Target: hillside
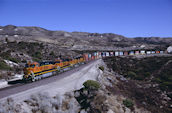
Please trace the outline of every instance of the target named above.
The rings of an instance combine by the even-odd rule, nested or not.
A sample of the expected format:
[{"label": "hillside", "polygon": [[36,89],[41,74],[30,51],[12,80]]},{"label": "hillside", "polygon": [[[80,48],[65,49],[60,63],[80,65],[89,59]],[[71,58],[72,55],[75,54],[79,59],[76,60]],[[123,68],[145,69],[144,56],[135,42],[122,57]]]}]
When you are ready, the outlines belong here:
[{"label": "hillside", "polygon": [[[8,77],[17,73],[22,74],[22,69],[24,65],[27,61],[34,61],[51,60],[55,59],[59,57],[66,58],[71,58],[85,52],[98,51],[107,51],[124,50],[128,50],[151,49],[157,49],[166,50],[169,45],[172,45],[172,38],[147,37],[128,38],[124,36],[111,33],[105,33],[101,34],[99,33],[77,32],[54,31],[47,30],[43,28],[37,27],[28,27],[20,26],[9,25],[5,26],[0,26],[0,62],[1,60],[0,69],[0,78],[10,79]],[[12,66],[7,65],[4,60],[11,61],[18,64],[18,66]]]},{"label": "hillside", "polygon": [[110,69],[126,78],[127,78],[127,82],[122,80],[119,84],[109,88],[109,90],[114,91],[114,93],[120,92],[120,93],[129,97],[130,98],[134,99],[138,104],[138,106],[141,106],[149,110],[153,113],[160,113],[164,112],[166,113],[170,113],[171,109],[172,87],[172,81],[171,77],[172,71],[171,72],[172,64],[172,57],[150,57],[146,58],[128,57],[122,58],[124,57],[118,57],[114,58],[108,58],[104,59],[107,65]]},{"label": "hillside", "polygon": [[[65,113],[71,112],[69,113],[171,113],[171,91],[170,80],[161,79],[164,75],[158,74],[160,72],[165,70],[167,77],[170,77],[171,70],[168,69],[171,68],[171,63],[170,65],[171,58],[166,57],[154,58],[159,61],[157,61],[150,66],[160,65],[153,69],[149,68],[149,61],[153,60],[152,57],[144,59],[127,58],[125,59],[112,57],[114,58],[105,58],[104,61],[100,59],[95,61],[90,64],[81,69],[74,69],[77,70],[73,73],[63,75],[63,72],[61,75],[35,82],[21,87],[28,87],[30,86],[29,90],[24,91],[10,96],[10,98],[2,98],[0,104],[0,112],[5,113],[8,111],[15,112],[28,113],[47,112],[54,113],[58,112]],[[158,73],[154,73],[150,76],[145,76],[145,78],[138,80],[130,76],[124,76],[126,75],[122,72],[126,72],[127,68],[130,72],[138,69],[145,67],[142,72],[133,75],[141,76],[148,72],[152,73],[152,71],[158,72]],[[161,90],[161,83],[165,82],[169,82],[169,85],[164,85],[166,86]],[[39,84],[43,83],[44,85],[31,88],[32,84]],[[134,60],[138,61],[137,67],[133,68],[128,68],[135,66]],[[119,67],[116,71],[115,62],[117,62]],[[53,79],[51,82],[44,83],[49,79]],[[24,89],[19,87],[15,87],[15,90]],[[122,66],[124,70],[120,72],[124,74],[119,74]],[[130,65],[127,63],[122,62],[128,60]],[[160,78],[161,81],[156,81],[156,78]],[[142,64],[142,60],[145,62],[144,67]]]},{"label": "hillside", "polygon": [[[140,113],[151,113],[143,107],[137,105],[137,103],[133,100],[129,100],[127,96],[121,94],[117,94],[112,90],[110,88],[117,85],[122,82],[117,79],[119,79],[118,75],[108,71],[108,69],[101,59],[100,59],[87,64],[87,66],[83,65],[77,68],[81,69],[74,69],[73,73],[67,72],[68,74],[63,73],[58,76],[56,76],[39,81],[18,87],[13,87],[9,91],[7,87],[6,91],[11,92],[15,94],[8,96],[4,98],[0,98],[0,113],[12,112],[19,113],[17,112],[24,113],[59,113],[57,112],[64,113],[125,113],[131,113],[135,112]],[[5,95],[9,95],[10,93],[7,94],[1,90],[0,97]],[[33,88],[34,84],[39,84],[41,83],[45,85],[40,85]],[[22,87],[27,87],[28,89],[21,92],[19,91],[23,89]],[[49,79],[50,82],[45,82]]]},{"label": "hillside", "polygon": [[78,32],[73,32],[57,31],[53,31],[47,30],[43,28],[37,27],[21,27],[10,25],[6,25],[8,26],[0,26],[0,40],[2,41],[6,39],[7,38],[11,41],[17,41],[17,42],[21,41],[30,42],[34,42],[45,43],[57,46],[61,48],[65,48],[71,50],[81,50],[79,51],[86,50],[122,50],[141,49],[141,45],[145,45],[145,49],[162,48],[164,48],[163,49],[172,44],[172,39],[170,38],[150,37],[144,37],[128,38],[124,36],[111,33],[104,33],[102,34],[98,33]]},{"label": "hillside", "polygon": [[[72,74],[72,76],[64,77],[62,75],[61,79],[54,79],[56,82],[48,82],[49,84],[35,88],[31,88],[27,91],[20,92],[18,97],[14,95],[10,96],[14,99],[9,98],[5,103],[1,102],[0,104],[1,112],[5,112],[9,110],[19,112],[35,112],[50,112],[48,111],[56,112],[58,111],[63,113],[71,111],[75,113],[77,112],[100,113],[125,113],[123,112],[132,113],[132,112],[139,113],[170,113],[171,109],[172,87],[171,78],[172,58],[170,54],[160,54],[152,56],[141,55],[135,56],[108,57],[101,60],[97,60],[92,64],[80,70],[79,69],[74,73],[66,74],[66,76]],[[27,61],[34,61],[53,60],[59,58],[72,58],[86,52],[103,51],[128,50],[136,50],[145,49],[153,50],[155,49],[166,50],[168,46],[172,45],[172,38],[148,37],[144,37],[128,38],[124,36],[111,33],[97,33],[77,32],[55,31],[46,30],[46,29],[38,27],[25,27],[9,25],[7,26],[0,26],[0,79],[4,79],[8,80],[14,78],[15,74],[23,74],[23,67]],[[83,86],[82,84],[89,79],[98,81],[89,83]],[[90,84],[96,87],[96,91],[89,87]],[[26,93],[22,101],[21,97],[22,93]],[[46,91],[39,94],[33,93],[41,91]],[[21,103],[17,103],[17,100],[21,100]],[[20,87],[27,87],[27,84]],[[35,83],[43,83],[39,81]],[[46,80],[51,79],[53,78],[47,78]],[[49,92],[49,95],[44,92]],[[65,95],[58,95],[61,93]],[[12,107],[10,103],[14,104]]]}]

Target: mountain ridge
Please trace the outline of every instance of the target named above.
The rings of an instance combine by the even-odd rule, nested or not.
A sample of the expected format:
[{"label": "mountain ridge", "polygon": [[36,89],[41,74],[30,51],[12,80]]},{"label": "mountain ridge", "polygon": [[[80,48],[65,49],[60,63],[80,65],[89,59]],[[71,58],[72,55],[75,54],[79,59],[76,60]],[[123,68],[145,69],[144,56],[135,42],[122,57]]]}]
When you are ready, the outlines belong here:
[{"label": "mountain ridge", "polygon": [[82,32],[78,32],[54,31],[45,29],[40,27],[32,26],[20,26],[9,25],[5,26],[0,26],[0,40],[4,40],[7,38],[12,41],[16,41],[18,42],[22,41],[31,42],[37,42],[53,44],[60,47],[65,47],[72,50],[122,50],[142,49],[143,48],[139,48],[143,45],[145,45],[145,49],[163,48],[163,49],[167,47],[168,46],[172,45],[172,38],[148,37],[142,37],[128,38],[124,36],[112,33],[96,33]]},{"label": "mountain ridge", "polygon": [[[42,30],[52,32],[60,32],[75,33],[80,33],[84,34],[87,33],[85,34],[99,35],[97,34],[102,35],[106,35],[104,36],[111,35],[116,35],[127,38],[130,38],[123,35],[121,35],[114,33],[108,32],[110,33],[105,33],[91,32],[86,32],[74,31],[70,32],[62,30],[50,30],[42,27],[34,26],[20,26],[10,25],[6,25],[4,26],[0,26],[0,29],[4,29],[3,28],[7,29],[11,29],[11,31],[13,27],[13,29],[18,28],[23,28],[37,30]],[[152,36],[148,37],[142,36],[138,36],[136,37],[129,37],[132,38],[163,38],[167,39],[172,38],[172,37],[164,37]]]}]

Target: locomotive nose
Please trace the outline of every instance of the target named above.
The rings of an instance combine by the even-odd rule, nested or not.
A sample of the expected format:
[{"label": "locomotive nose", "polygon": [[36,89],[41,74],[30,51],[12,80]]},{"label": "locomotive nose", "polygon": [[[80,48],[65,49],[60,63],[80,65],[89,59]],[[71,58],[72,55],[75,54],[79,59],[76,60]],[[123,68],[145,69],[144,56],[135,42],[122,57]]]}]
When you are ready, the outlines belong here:
[{"label": "locomotive nose", "polygon": [[30,72],[28,68],[24,68],[24,75],[26,75],[30,74]]}]

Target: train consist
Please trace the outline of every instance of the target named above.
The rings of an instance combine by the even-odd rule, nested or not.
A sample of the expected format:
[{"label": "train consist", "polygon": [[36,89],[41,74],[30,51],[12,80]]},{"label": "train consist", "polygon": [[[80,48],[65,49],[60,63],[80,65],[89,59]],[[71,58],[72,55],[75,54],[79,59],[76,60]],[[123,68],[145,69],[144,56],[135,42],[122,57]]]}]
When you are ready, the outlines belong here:
[{"label": "train consist", "polygon": [[77,57],[73,59],[67,59],[52,61],[36,62],[29,62],[25,65],[24,72],[23,80],[26,81],[33,81],[31,82],[45,78],[51,76],[57,73],[58,72],[62,72],[70,69],[71,68],[85,63],[85,58],[84,60],[83,56],[79,56],[81,57]]},{"label": "train consist", "polygon": [[25,65],[24,72],[23,80],[26,81],[33,81],[31,82],[54,75],[58,72],[62,72],[70,69],[71,68],[79,65],[89,61],[105,57],[116,56],[120,56],[137,55],[141,55],[158,54],[162,54],[167,52],[165,51],[149,51],[142,50],[138,51],[120,51],[106,52],[102,52],[84,53],[82,56],[74,58],[75,59],[66,59],[53,61],[37,62],[29,62]]},{"label": "train consist", "polygon": [[83,55],[85,60],[86,60],[86,61],[95,59],[100,58],[106,57],[117,56],[125,56],[140,55],[144,55],[159,54],[163,54],[168,52],[166,51],[158,51],[152,50],[154,51],[150,50],[146,50],[148,51],[142,50],[137,50],[135,51],[118,51],[104,52],[95,52],[91,54],[92,53],[86,53]]}]

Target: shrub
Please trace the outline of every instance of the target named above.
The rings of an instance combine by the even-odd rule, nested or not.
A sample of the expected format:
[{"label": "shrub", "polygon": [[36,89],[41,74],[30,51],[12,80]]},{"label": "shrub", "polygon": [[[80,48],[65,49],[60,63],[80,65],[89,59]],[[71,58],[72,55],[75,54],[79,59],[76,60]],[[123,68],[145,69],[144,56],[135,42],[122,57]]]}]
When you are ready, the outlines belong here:
[{"label": "shrub", "polygon": [[4,61],[0,61],[0,69],[3,70],[10,70],[11,69],[10,66],[7,65]]},{"label": "shrub", "polygon": [[18,63],[19,61],[19,60],[15,58],[10,57],[7,59],[13,62]]},{"label": "shrub", "polygon": [[172,82],[170,82],[164,81],[166,82],[162,82],[160,85],[160,88],[163,90],[168,89],[168,88],[172,90]]},{"label": "shrub", "polygon": [[128,72],[128,77],[132,78],[136,78],[137,76],[135,72],[131,71]]},{"label": "shrub", "polygon": [[100,84],[96,81],[92,80],[87,80],[87,81],[83,83],[84,87],[88,89],[93,89],[98,90],[100,88]]},{"label": "shrub", "polygon": [[161,83],[162,81],[163,80],[159,78],[155,78],[155,80],[151,80],[156,82],[158,83]]},{"label": "shrub", "polygon": [[104,67],[102,66],[100,66],[99,69],[103,71],[104,71]]},{"label": "shrub", "polygon": [[150,77],[151,73],[150,75],[150,72],[146,72],[144,75],[144,77]]},{"label": "shrub", "polygon": [[4,59],[9,60],[13,62],[18,63],[19,61],[19,60],[15,58],[10,55],[11,51],[9,49],[8,51],[1,53],[0,56]]},{"label": "shrub", "polygon": [[55,54],[52,50],[51,53],[48,55],[55,56]]},{"label": "shrub", "polygon": [[41,60],[37,58],[33,58],[33,61],[38,62]]},{"label": "shrub", "polygon": [[42,55],[40,51],[36,51],[38,52],[35,52],[32,56],[38,59],[41,59],[42,57]]},{"label": "shrub", "polygon": [[132,108],[134,104],[133,105],[133,101],[129,99],[125,99],[124,101],[123,99],[123,103],[126,107],[131,108]]},{"label": "shrub", "polygon": [[6,52],[0,53],[0,56],[5,59],[9,58],[10,56],[10,51],[8,51]]}]

